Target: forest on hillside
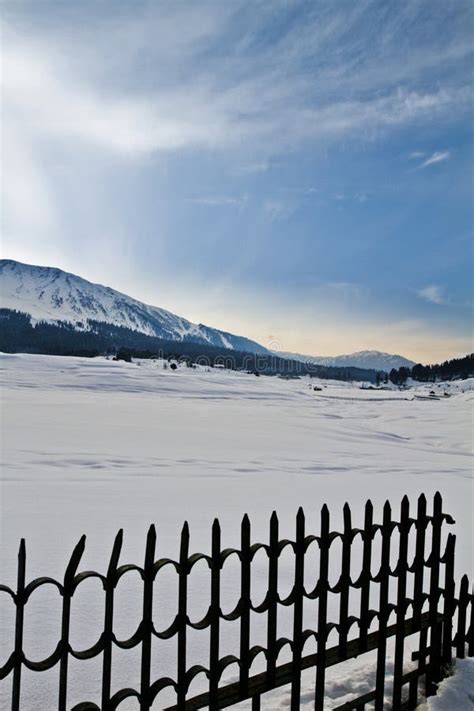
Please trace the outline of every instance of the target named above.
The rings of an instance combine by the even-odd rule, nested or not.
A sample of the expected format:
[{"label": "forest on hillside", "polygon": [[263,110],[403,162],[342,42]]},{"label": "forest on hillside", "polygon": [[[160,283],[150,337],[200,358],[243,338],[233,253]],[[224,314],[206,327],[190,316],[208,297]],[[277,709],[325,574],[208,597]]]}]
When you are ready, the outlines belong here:
[{"label": "forest on hillside", "polygon": [[121,359],[140,358],[161,358],[184,361],[190,365],[197,364],[213,366],[218,365],[234,370],[241,370],[264,375],[281,375],[292,377],[308,375],[315,377],[347,381],[379,381],[381,376],[376,371],[350,367],[334,367],[317,365],[279,357],[273,353],[257,354],[204,345],[190,338],[179,341],[170,341],[151,336],[126,328],[96,321],[88,321],[84,330],[79,330],[69,323],[40,321],[33,324],[29,314],[4,308],[0,312],[0,351],[11,353],[17,352],[90,357],[101,355],[119,355]]}]

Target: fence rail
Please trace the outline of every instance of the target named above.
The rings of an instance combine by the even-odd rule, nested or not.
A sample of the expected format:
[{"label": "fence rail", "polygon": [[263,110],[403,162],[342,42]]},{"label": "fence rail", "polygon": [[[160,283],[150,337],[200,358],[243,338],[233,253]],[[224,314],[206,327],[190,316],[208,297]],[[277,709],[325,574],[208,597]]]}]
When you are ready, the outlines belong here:
[{"label": "fence rail", "polygon": [[[415,709],[423,680],[427,695],[433,694],[453,656],[474,655],[473,597],[466,575],[462,578],[457,595],[454,577],[455,536],[449,533],[443,546],[442,525],[455,523],[443,510],[440,493],[434,496],[432,514],[428,514],[425,496],[419,497],[415,516],[411,518],[407,496],[401,502],[399,521],[393,520],[390,503],[384,505],[382,523],[374,523],[372,502],[366,502],[363,528],[353,528],[351,510],[344,505],[342,532],[331,530],[329,509],[323,505],[319,535],[306,534],[304,510],[297,511],[295,540],[280,539],[277,514],[270,516],[269,543],[252,543],[250,520],[243,516],[240,549],[222,549],[220,521],[213,522],[211,555],[190,554],[190,537],[187,522],[182,529],[179,560],[156,559],[156,531],[152,525],[147,534],[144,565],[119,565],[124,532],[117,533],[106,575],[93,571],[77,572],[85,547],[85,535],[74,549],[62,582],[44,576],[26,583],[26,541],[20,543],[16,591],[0,584],[0,592],[10,595],[16,608],[14,651],[0,670],[0,679],[12,678],[11,711],[20,711],[22,669],[41,673],[59,665],[58,711],[68,711],[69,659],[86,660],[102,655],[101,696],[100,705],[86,700],[74,706],[72,711],[114,711],[128,698],[136,698],[141,711],[149,711],[159,693],[169,687],[176,693],[176,703],[167,710],[222,709],[250,699],[253,711],[265,705],[264,693],[290,684],[292,711],[300,708],[302,671],[315,669],[314,710],[323,711],[327,669],[344,661],[375,650],[376,656],[375,689],[338,707],[338,711],[364,708],[372,704],[376,711],[382,711],[387,689],[387,641],[394,637],[393,682],[391,694],[392,709]],[[43,586],[54,586],[62,597],[61,638],[51,655],[40,661],[30,660],[23,651],[25,606],[35,590]],[[105,595],[104,628],[97,642],[86,650],[76,650],[70,645],[71,600],[80,583],[93,577],[101,582]],[[120,578],[135,570],[143,581],[142,621],[129,639],[119,639],[114,632],[114,595]],[[154,624],[153,591],[157,575],[167,566],[174,568],[178,578],[178,612],[168,628],[159,632]],[[188,578],[198,561],[205,561],[210,570],[211,581],[209,606],[202,620],[193,623],[188,616]],[[136,688],[124,688],[112,693],[112,664],[114,647],[126,650],[141,646],[140,678]],[[152,679],[152,639],[177,639],[177,678],[163,677]],[[221,571],[229,557],[236,555],[240,563],[240,597],[234,609],[225,615],[221,608]],[[209,665],[187,666],[188,630],[209,631]],[[252,562],[260,550],[268,557],[268,587],[262,603],[254,604],[251,597]],[[289,548],[294,557],[294,581],[290,593],[282,598],[277,587],[281,554]],[[221,621],[239,622],[239,654],[221,657]],[[312,543],[319,548],[319,573],[316,585],[307,590],[304,583],[306,556]],[[266,646],[251,644],[251,613],[263,614],[266,619]],[[330,584],[330,548],[339,539],[342,545],[339,579]],[[292,635],[287,637],[278,636],[278,617],[282,605],[293,612]],[[351,559],[355,539],[362,541],[362,560],[358,577],[351,579]],[[304,600],[318,601],[314,628],[304,628]],[[189,692],[192,681],[201,674],[207,678],[207,692],[192,696]],[[349,601],[352,590],[360,590],[359,615],[349,615]],[[328,594],[338,595],[338,619],[329,619]],[[223,673],[232,665],[238,665],[238,681],[222,684]],[[382,540],[378,571],[373,575],[374,542],[378,534]],[[406,637],[417,634],[417,652],[407,661]],[[253,663],[261,653],[265,659],[265,672],[252,673]],[[396,566],[390,567],[394,531],[398,531]],[[304,645],[314,638],[317,652],[307,655]],[[291,662],[278,662],[282,650],[290,650]],[[328,648],[329,635],[336,630],[338,644]],[[396,600],[389,595],[391,578],[396,580]],[[375,610],[370,605],[375,591],[378,601]],[[417,661],[417,666],[407,671],[407,662]],[[410,541],[415,550],[410,563]],[[57,704],[52,698],[50,708]]]}]

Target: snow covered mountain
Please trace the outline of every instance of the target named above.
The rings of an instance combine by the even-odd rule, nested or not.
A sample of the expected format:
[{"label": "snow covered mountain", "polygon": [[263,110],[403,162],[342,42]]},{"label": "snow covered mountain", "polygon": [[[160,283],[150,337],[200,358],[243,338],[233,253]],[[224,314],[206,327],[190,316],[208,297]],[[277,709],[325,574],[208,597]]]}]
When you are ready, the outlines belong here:
[{"label": "snow covered mountain", "polygon": [[[195,342],[229,349],[259,353],[268,353],[267,349],[252,340],[200,324],[195,324],[166,310],[145,304],[113,289],[99,284],[94,284],[82,278],[57,268],[28,265],[12,260],[0,260],[0,307],[29,313],[33,321],[65,321],[73,324],[78,329],[87,329],[89,320],[97,321],[125,327],[148,335],[175,341],[191,340]],[[376,351],[363,351],[352,354],[337,356],[309,356],[292,353],[277,353],[282,357],[328,366],[351,367],[389,371],[402,366],[411,367],[415,364],[404,357]]]},{"label": "snow covered mountain", "polygon": [[113,289],[99,284],[94,284],[82,278],[57,268],[28,265],[12,260],[0,260],[0,307],[29,313],[34,321],[65,321],[73,324],[79,329],[88,329],[88,320],[99,321],[127,328],[163,339],[181,341],[191,339],[196,342],[236,350],[252,352],[268,352],[263,346],[251,340],[200,324],[195,324],[166,310],[145,304]]},{"label": "snow covered mountain", "polygon": [[389,372],[393,368],[397,369],[401,367],[406,367],[410,368],[414,366],[414,362],[400,355],[395,355],[383,352],[370,350],[357,352],[351,354],[336,356],[309,356],[292,353],[280,353],[281,356],[303,361],[327,366],[344,367],[353,367],[378,370]]}]

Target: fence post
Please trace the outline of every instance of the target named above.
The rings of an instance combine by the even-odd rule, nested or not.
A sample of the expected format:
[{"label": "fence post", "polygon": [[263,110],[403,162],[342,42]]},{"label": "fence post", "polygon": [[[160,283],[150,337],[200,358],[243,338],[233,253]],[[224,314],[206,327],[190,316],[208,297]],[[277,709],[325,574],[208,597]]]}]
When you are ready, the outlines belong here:
[{"label": "fence post", "polygon": [[[413,608],[413,617],[415,629],[418,629],[421,623],[422,610],[425,596],[423,591],[425,559],[425,544],[427,520],[426,511],[426,498],[423,494],[418,497],[417,512],[417,516],[415,524],[416,528],[416,537],[414,567],[414,585]],[[418,667],[420,671],[425,668],[426,662],[427,631],[425,627],[419,634],[419,654]],[[410,681],[409,690],[409,699],[410,707],[415,708],[418,701],[418,689],[419,679],[415,678]]]},{"label": "fence post", "polygon": [[302,634],[303,622],[304,576],[305,534],[305,519],[303,511],[301,507],[297,512],[296,523],[295,564],[294,601],[293,632],[293,651],[291,695],[291,711],[299,711],[300,707],[301,687],[301,667],[303,638]]},{"label": "fence post", "polygon": [[382,540],[382,545],[380,575],[379,610],[379,637],[380,641],[377,653],[376,684],[375,707],[375,711],[383,711],[384,701],[386,662],[386,646],[387,644],[386,633],[389,614],[388,602],[390,567],[390,545],[392,529],[390,504],[387,500],[383,509]]},{"label": "fence post", "polygon": [[467,575],[464,575],[461,580],[458,607],[458,619],[456,639],[456,657],[461,659],[465,658],[466,634],[466,626],[467,608],[469,600],[469,584]]},{"label": "fence post", "polygon": [[179,562],[178,604],[178,632],[177,655],[177,706],[180,711],[184,711],[186,702],[187,689],[186,676],[187,670],[186,659],[187,637],[187,588],[189,568],[188,564],[189,548],[189,527],[186,521],[182,527]]},{"label": "fence post", "polygon": [[249,656],[250,634],[250,591],[251,569],[250,528],[250,522],[246,513],[242,519],[241,528],[241,594],[240,598],[241,604],[240,627],[240,670],[239,677],[241,698],[246,698],[248,691],[248,684],[250,661]]},{"label": "fence post", "polygon": [[272,688],[275,680],[275,672],[277,660],[277,649],[276,645],[277,633],[278,580],[279,540],[279,523],[277,515],[273,510],[270,520],[270,530],[268,556],[269,560],[267,602],[268,600],[267,623],[267,684],[268,688]]},{"label": "fence post", "polygon": [[120,529],[115,539],[107,572],[105,586],[106,590],[105,597],[104,640],[103,660],[102,683],[102,710],[107,711],[110,699],[111,681],[112,649],[113,624],[114,594],[116,583],[116,573],[123,540],[123,530]]},{"label": "fence post", "polygon": [[16,608],[15,633],[15,664],[13,672],[12,693],[12,711],[20,711],[20,695],[21,677],[23,658],[23,635],[25,599],[24,599],[26,568],[26,548],[25,539],[21,539],[18,555],[17,584],[17,588],[15,600]]},{"label": "fence post", "polygon": [[426,506],[426,498],[423,493],[418,499],[416,526],[416,543],[414,565],[414,598],[413,611],[414,623],[416,627],[420,627],[423,606],[424,602],[424,594],[423,589],[424,585],[425,549],[426,529],[427,525]]},{"label": "fence post", "polygon": [[404,496],[401,504],[400,525],[400,535],[399,558],[397,568],[398,583],[397,590],[396,617],[396,629],[395,650],[394,669],[393,696],[392,705],[395,710],[401,706],[402,690],[403,661],[404,657],[404,629],[406,606],[407,557],[408,555],[408,539],[410,527],[409,516],[409,502],[407,497]]},{"label": "fence post", "polygon": [[443,650],[442,657],[443,665],[447,665],[451,663],[452,659],[452,641],[453,617],[455,608],[454,603],[455,584],[454,579],[455,543],[456,537],[450,533],[448,536],[444,558],[445,566],[445,585],[444,600],[443,623]]},{"label": "fence post", "polygon": [[63,594],[63,599],[61,633],[61,654],[59,676],[59,696],[58,707],[59,711],[66,711],[68,666],[69,646],[70,612],[71,601],[74,590],[74,577],[85,547],[85,542],[86,538],[84,534],[74,549],[72,554],[64,576],[62,596]]},{"label": "fence post", "polygon": [[221,558],[221,533],[219,521],[215,518],[212,528],[211,587],[211,602],[210,609],[211,613],[210,626],[210,653],[209,676],[209,707],[210,711],[216,711],[218,707],[219,665],[219,637],[220,615],[220,580]]},{"label": "fence post", "polygon": [[329,534],[330,520],[329,510],[325,504],[321,510],[321,522],[319,543],[320,551],[320,568],[318,586],[318,611],[317,644],[316,680],[315,691],[315,711],[323,711],[324,706],[325,686],[326,656],[327,632],[327,602],[328,590],[329,558],[330,538]]},{"label": "fence post", "polygon": [[350,584],[350,564],[352,539],[351,512],[348,503],[345,503],[343,509],[344,528],[343,535],[342,554],[340,582],[340,603],[339,626],[339,658],[342,659],[346,657],[347,653],[348,623],[349,592]]},{"label": "fence post", "polygon": [[363,536],[363,556],[361,578],[361,591],[360,614],[360,619],[359,623],[360,627],[359,642],[360,651],[364,653],[367,649],[368,630],[370,626],[369,613],[371,570],[372,540],[373,540],[373,507],[372,502],[368,500],[365,507],[364,527]]},{"label": "fence post", "polygon": [[429,605],[430,640],[430,661],[427,669],[426,682],[426,695],[429,696],[436,694],[437,684],[441,679],[442,641],[442,626],[438,619],[438,605],[440,592],[439,587],[441,533],[441,529],[443,521],[441,495],[436,491],[433,504],[432,529],[432,544],[430,558],[431,573],[430,578]]},{"label": "fence post", "polygon": [[470,600],[470,607],[471,611],[470,614],[470,624],[467,635],[468,649],[468,654],[470,657],[474,656],[474,589],[471,589]]},{"label": "fence post", "polygon": [[143,598],[142,641],[141,670],[140,699],[140,711],[149,711],[151,704],[150,697],[150,678],[152,634],[153,622],[152,618],[153,596],[154,570],[156,539],[156,531],[154,525],[151,525],[148,531],[146,543],[143,576],[144,583]]}]

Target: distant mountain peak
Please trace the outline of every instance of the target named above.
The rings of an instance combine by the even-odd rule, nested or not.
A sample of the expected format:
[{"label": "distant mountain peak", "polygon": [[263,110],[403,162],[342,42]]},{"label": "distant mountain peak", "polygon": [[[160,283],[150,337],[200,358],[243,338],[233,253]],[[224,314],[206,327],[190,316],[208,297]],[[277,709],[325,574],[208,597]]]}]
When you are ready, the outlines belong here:
[{"label": "distant mountain peak", "polygon": [[151,336],[176,341],[191,340],[195,342],[235,350],[254,352],[268,352],[265,348],[252,340],[201,324],[195,324],[164,309],[143,303],[109,287],[92,283],[83,278],[55,267],[47,267],[24,264],[10,259],[0,260],[0,307],[29,313],[34,321],[64,321],[72,324],[79,329],[87,328],[88,321],[98,321],[128,328]]},{"label": "distant mountain peak", "polygon": [[398,354],[392,354],[375,350],[364,350],[348,354],[333,356],[310,356],[294,353],[286,353],[280,354],[284,357],[290,357],[307,362],[328,366],[343,367],[353,367],[384,371],[388,372],[393,368],[397,369],[401,367],[413,368],[414,362]]}]

